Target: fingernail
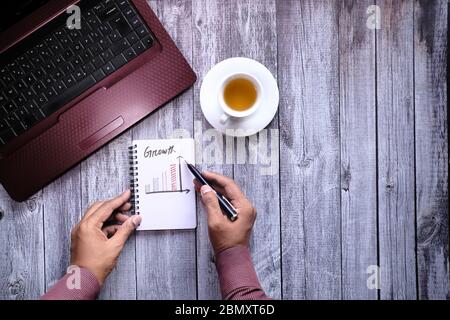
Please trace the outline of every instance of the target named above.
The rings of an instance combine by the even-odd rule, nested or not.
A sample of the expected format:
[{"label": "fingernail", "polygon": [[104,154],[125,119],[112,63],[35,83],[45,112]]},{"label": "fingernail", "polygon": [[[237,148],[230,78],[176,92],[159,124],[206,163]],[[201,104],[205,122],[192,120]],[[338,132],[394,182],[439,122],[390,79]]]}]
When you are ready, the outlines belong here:
[{"label": "fingernail", "polygon": [[133,223],[135,227],[135,228],[139,227],[142,220],[142,217],[139,215],[135,215],[131,217]]},{"label": "fingernail", "polygon": [[211,192],[213,191],[211,187],[207,185],[205,185],[201,187],[200,191],[202,196],[204,196],[206,193]]}]

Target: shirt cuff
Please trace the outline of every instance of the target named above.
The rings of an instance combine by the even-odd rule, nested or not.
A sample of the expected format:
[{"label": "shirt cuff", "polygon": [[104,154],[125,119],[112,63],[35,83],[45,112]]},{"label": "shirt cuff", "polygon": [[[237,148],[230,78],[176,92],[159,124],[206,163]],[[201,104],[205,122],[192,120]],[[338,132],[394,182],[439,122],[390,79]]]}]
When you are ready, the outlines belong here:
[{"label": "shirt cuff", "polygon": [[95,300],[100,292],[100,286],[96,277],[87,269],[74,266],[69,270],[67,274],[56,283],[46,294],[41,297],[41,300]]},{"label": "shirt cuff", "polygon": [[219,277],[220,285],[223,299],[227,299],[231,293],[235,292],[243,288],[249,288],[262,289],[255,271],[249,250],[246,246],[239,245],[220,252],[216,256],[216,265]]}]

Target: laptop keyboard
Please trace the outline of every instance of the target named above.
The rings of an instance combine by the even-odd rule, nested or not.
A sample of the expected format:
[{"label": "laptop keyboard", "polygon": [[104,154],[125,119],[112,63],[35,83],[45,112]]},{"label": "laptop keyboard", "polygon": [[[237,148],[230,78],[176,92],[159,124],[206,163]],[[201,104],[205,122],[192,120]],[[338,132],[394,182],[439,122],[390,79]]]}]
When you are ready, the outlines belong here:
[{"label": "laptop keyboard", "polygon": [[21,42],[18,48],[14,48],[0,55],[0,145],[4,145],[55,112],[88,89],[154,45],[153,36],[129,0],[113,0],[91,1],[81,1],[81,30],[69,30],[66,25],[67,14],[63,14]]}]

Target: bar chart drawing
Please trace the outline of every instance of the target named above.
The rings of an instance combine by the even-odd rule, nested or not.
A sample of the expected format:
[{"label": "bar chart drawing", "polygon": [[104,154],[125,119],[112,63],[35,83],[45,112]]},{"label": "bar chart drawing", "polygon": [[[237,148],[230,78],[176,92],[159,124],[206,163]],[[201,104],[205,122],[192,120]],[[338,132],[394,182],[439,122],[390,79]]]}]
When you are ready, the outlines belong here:
[{"label": "bar chart drawing", "polygon": [[178,164],[171,164],[160,173],[154,177],[153,176],[152,184],[145,184],[145,194],[149,195],[156,194],[184,193],[188,194],[191,190],[187,188],[183,189],[182,173],[181,168],[181,156],[177,157],[178,161]]}]

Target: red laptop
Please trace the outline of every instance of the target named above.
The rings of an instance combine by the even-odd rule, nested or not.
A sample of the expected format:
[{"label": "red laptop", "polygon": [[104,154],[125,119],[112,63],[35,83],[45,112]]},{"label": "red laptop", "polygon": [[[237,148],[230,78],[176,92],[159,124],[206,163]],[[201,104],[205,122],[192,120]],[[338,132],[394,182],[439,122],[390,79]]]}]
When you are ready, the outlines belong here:
[{"label": "red laptop", "polygon": [[145,0],[2,0],[0,30],[0,181],[11,197],[18,201],[23,201],[103,145],[191,86],[195,82],[196,76]]}]

